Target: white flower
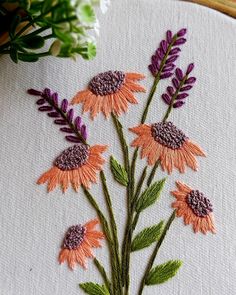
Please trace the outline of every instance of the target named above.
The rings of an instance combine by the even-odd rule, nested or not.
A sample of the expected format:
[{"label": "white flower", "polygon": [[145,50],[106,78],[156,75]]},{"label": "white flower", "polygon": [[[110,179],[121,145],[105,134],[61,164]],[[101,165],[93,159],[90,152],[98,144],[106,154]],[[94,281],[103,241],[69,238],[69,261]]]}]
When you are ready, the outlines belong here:
[{"label": "white flower", "polygon": [[61,41],[59,40],[55,40],[52,44],[50,48],[50,52],[52,56],[58,56],[60,52],[61,48]]}]

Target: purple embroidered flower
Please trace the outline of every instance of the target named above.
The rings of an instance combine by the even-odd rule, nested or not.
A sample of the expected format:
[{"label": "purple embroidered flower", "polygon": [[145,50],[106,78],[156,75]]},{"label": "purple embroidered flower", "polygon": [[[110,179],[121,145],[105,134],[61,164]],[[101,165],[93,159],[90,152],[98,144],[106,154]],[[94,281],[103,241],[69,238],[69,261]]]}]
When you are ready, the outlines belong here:
[{"label": "purple embroidered flower", "polygon": [[169,29],[166,33],[166,39],[161,41],[159,46],[155,53],[152,57],[151,60],[151,64],[149,65],[149,69],[153,75],[155,77],[159,76],[161,80],[162,79],[168,78],[172,76],[173,75],[173,71],[175,68],[175,62],[178,58],[179,57],[179,53],[181,50],[179,46],[184,44],[187,40],[183,37],[187,34],[187,29],[183,28],[174,35],[173,34]]},{"label": "purple embroidered flower", "polygon": [[190,72],[192,71],[194,67],[194,63],[191,63],[188,67],[184,75],[183,71],[179,68],[176,68],[175,72],[175,76],[172,80],[172,86],[168,86],[165,93],[161,95],[163,100],[167,105],[170,105],[174,107],[172,108],[177,108],[182,107],[185,103],[185,98],[187,98],[189,94],[187,93],[193,86],[196,81],[196,77],[189,77]]},{"label": "purple embroidered flower", "polygon": [[72,135],[65,135],[66,140],[75,143],[82,143],[86,144],[87,134],[87,129],[85,125],[81,125],[81,117],[77,116],[74,120],[74,109],[68,109],[69,103],[67,99],[63,99],[59,105],[58,93],[53,93],[50,89],[46,88],[43,92],[36,90],[30,88],[27,92],[32,95],[38,96],[42,97],[35,102],[39,106],[38,110],[42,112],[47,112],[48,116],[55,119],[54,122],[55,124],[65,126],[65,127],[60,128],[61,131]]}]

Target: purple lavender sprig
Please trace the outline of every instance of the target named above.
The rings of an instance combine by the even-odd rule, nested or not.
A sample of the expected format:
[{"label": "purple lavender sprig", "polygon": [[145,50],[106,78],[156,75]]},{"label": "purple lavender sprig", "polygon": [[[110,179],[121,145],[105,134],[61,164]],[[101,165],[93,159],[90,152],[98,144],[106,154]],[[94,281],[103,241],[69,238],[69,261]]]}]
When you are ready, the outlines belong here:
[{"label": "purple lavender sprig", "polygon": [[178,108],[182,107],[185,103],[185,99],[189,96],[188,92],[193,86],[196,81],[196,77],[189,77],[189,74],[193,71],[194,67],[194,63],[190,63],[192,64],[189,64],[185,73],[185,75],[183,72],[180,68],[176,68],[175,72],[175,76],[172,80],[172,86],[168,86],[165,93],[162,94],[162,98],[167,105],[169,105],[169,107],[163,121],[166,121],[172,108]]},{"label": "purple lavender sprig", "polygon": [[27,92],[32,95],[38,96],[42,97],[35,102],[39,106],[38,110],[42,112],[47,112],[48,116],[54,119],[54,123],[58,125],[65,126],[60,128],[60,131],[70,134],[65,136],[66,140],[70,142],[77,143],[82,143],[86,144],[87,134],[87,130],[86,125],[82,124],[82,120],[80,116],[77,116],[74,120],[74,110],[68,108],[69,104],[67,99],[63,99],[59,105],[58,93],[52,93],[50,89],[45,88],[43,92],[36,90],[30,88]]},{"label": "purple lavender sprig", "polygon": [[179,46],[184,44],[187,40],[183,37],[187,34],[187,29],[184,28],[180,30],[174,35],[169,29],[166,33],[166,39],[162,40],[160,43],[160,45],[151,59],[151,64],[149,65],[149,69],[154,77],[156,77],[160,79],[165,79],[171,77],[176,66],[175,63],[179,56],[179,54],[181,50]]}]

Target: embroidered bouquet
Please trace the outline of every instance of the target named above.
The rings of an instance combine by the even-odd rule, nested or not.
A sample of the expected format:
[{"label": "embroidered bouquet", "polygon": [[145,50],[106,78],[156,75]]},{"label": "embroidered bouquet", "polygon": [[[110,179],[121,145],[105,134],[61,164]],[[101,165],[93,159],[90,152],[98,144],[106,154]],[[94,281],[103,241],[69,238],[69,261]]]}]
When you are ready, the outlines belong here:
[{"label": "embroidered bouquet", "polygon": [[[92,78],[86,89],[79,92],[74,96],[70,103],[65,99],[59,101],[58,94],[46,88],[42,91],[31,89],[27,93],[41,97],[37,101],[39,111],[47,113],[65,134],[65,139],[73,144],[61,153],[54,161],[52,167],[38,179],[38,184],[47,183],[48,193],[60,185],[64,193],[70,185],[80,194],[84,195],[96,212],[97,218],[89,221],[83,225],[79,224],[71,226],[65,233],[58,259],[60,263],[66,262],[72,270],[77,264],[87,269],[87,259],[91,257],[105,284],[100,285],[95,282],[90,282],[79,284],[84,292],[91,295],[123,295],[134,294],[130,289],[130,267],[131,253],[153,245],[152,252],[148,262],[144,261],[144,273],[138,289],[138,295],[143,294],[144,286],[161,284],[174,277],[183,262],[179,260],[172,260],[160,265],[156,265],[155,261],[159,250],[175,217],[183,217],[185,224],[192,224],[194,232],[201,232],[205,234],[209,231],[215,233],[212,204],[208,198],[201,192],[180,181],[176,181],[176,188],[171,193],[175,199],[172,205],[173,211],[168,220],[158,222],[136,234],[136,228],[140,215],[148,211],[148,207],[154,205],[159,199],[167,178],[159,180],[155,179],[156,170],[160,168],[170,174],[174,169],[178,169],[180,173],[185,173],[187,166],[193,170],[197,170],[196,156],[205,156],[204,151],[168,119],[170,113],[184,105],[196,80],[191,74],[195,66],[191,62],[184,71],[175,65],[181,51],[181,47],[185,42],[186,29],[182,29],[175,34],[167,30],[165,41],[163,39],[151,59],[149,69],[153,77],[153,84],[149,92],[144,110],[139,124],[128,129],[136,135],[130,147],[123,133],[123,127],[118,118],[128,110],[129,104],[138,104],[133,92],[146,92],[139,82],[145,76],[139,73],[116,71],[107,71]],[[125,233],[122,241],[118,238],[115,211],[112,204],[113,197],[110,193],[109,188],[103,168],[105,161],[102,155],[108,147],[104,145],[90,145],[86,127],[70,105],[75,105],[79,103],[83,105],[83,112],[89,112],[93,120],[99,113],[103,113],[108,122],[110,118],[115,127],[123,155],[123,163],[119,163],[112,155],[110,159],[110,168],[115,180],[122,186],[126,186],[126,196],[127,200]],[[158,84],[165,79],[171,79],[171,84],[161,96],[167,108],[162,120],[158,122],[148,122],[148,112],[154,99]],[[110,263],[111,267],[109,271],[103,267],[102,262],[95,258],[91,248],[101,247],[101,239],[105,239],[108,246]],[[104,198],[107,208],[107,212],[102,212],[96,200],[98,196],[93,196],[89,189],[91,184],[97,182],[99,174],[102,185]],[[139,154],[148,161],[141,174],[137,178],[136,167]],[[102,231],[95,229],[100,222]]]}]

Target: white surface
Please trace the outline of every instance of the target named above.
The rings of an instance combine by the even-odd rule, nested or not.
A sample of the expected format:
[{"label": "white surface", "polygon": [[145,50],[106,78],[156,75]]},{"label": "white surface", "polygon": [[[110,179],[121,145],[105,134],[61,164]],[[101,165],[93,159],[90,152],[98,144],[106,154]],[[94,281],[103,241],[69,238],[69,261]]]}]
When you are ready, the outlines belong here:
[{"label": "white surface", "polygon": [[[176,31],[184,26],[188,28],[188,41],[177,64],[184,67],[193,60],[196,64],[195,74],[198,81],[187,102],[185,107],[172,113],[171,118],[191,138],[200,144],[208,154],[207,158],[199,160],[200,168],[198,174],[189,170],[183,176],[176,172],[169,178],[163,194],[160,203],[147,210],[140,220],[139,229],[157,222],[162,218],[167,218],[171,212],[170,205],[173,199],[168,192],[174,188],[174,180],[181,180],[205,192],[213,201],[218,235],[194,235],[190,226],[185,227],[181,218],[175,221],[159,253],[156,263],[164,262],[169,259],[182,259],[184,264],[177,276],[166,284],[145,288],[144,295],[160,294],[167,295],[232,295],[236,294],[236,237],[235,233],[236,223],[235,199],[236,187],[235,173],[236,163],[235,151],[236,139],[236,101],[235,97],[236,89],[235,77],[236,27],[235,21],[212,10],[180,2],[151,0],[147,1],[128,0],[130,1],[114,1],[108,12],[101,20],[101,35],[96,58],[93,62],[64,60],[50,58],[42,60],[36,64],[20,64],[16,66],[6,57],[0,59],[0,96],[1,106],[0,129],[0,176],[1,201],[0,214],[0,295],[75,295],[82,294],[77,283],[93,280],[100,280],[91,261],[87,273],[80,268],[73,272],[69,271],[66,265],[59,266],[57,260],[60,244],[65,231],[70,225],[84,222],[95,217],[95,213],[87,203],[81,191],[77,194],[69,189],[64,196],[59,189],[49,194],[46,193],[46,186],[37,186],[35,183],[38,177],[51,166],[53,160],[68,144],[58,129],[46,115],[37,111],[34,98],[25,94],[26,89],[32,87],[42,89],[47,86],[59,92],[62,98],[70,98],[79,90],[84,88],[91,77],[99,72],[111,69],[117,69],[143,72],[148,76],[144,84],[149,88],[153,80],[147,69],[151,56],[168,28]],[[121,160],[121,154],[111,121],[106,122],[101,115],[92,123],[86,113],[83,117],[89,126],[90,142],[112,144],[106,155],[114,154]],[[125,200],[123,189],[113,181],[109,174],[107,164],[106,169],[121,237],[125,213]],[[132,254],[132,290],[130,294],[135,295],[140,278],[151,249]],[[130,127],[137,124],[146,98],[144,93],[137,96],[140,102],[139,106],[131,107],[128,115],[121,117],[125,126]],[[168,83],[162,82],[148,118],[148,122],[160,120],[166,107],[159,97]],[[108,250],[104,247],[95,252],[100,260],[107,266]],[[91,189],[103,208],[104,204],[99,184]],[[145,163],[143,160],[138,167],[140,172]],[[134,137],[127,132],[130,142]],[[159,171],[157,178],[161,176]]]}]

